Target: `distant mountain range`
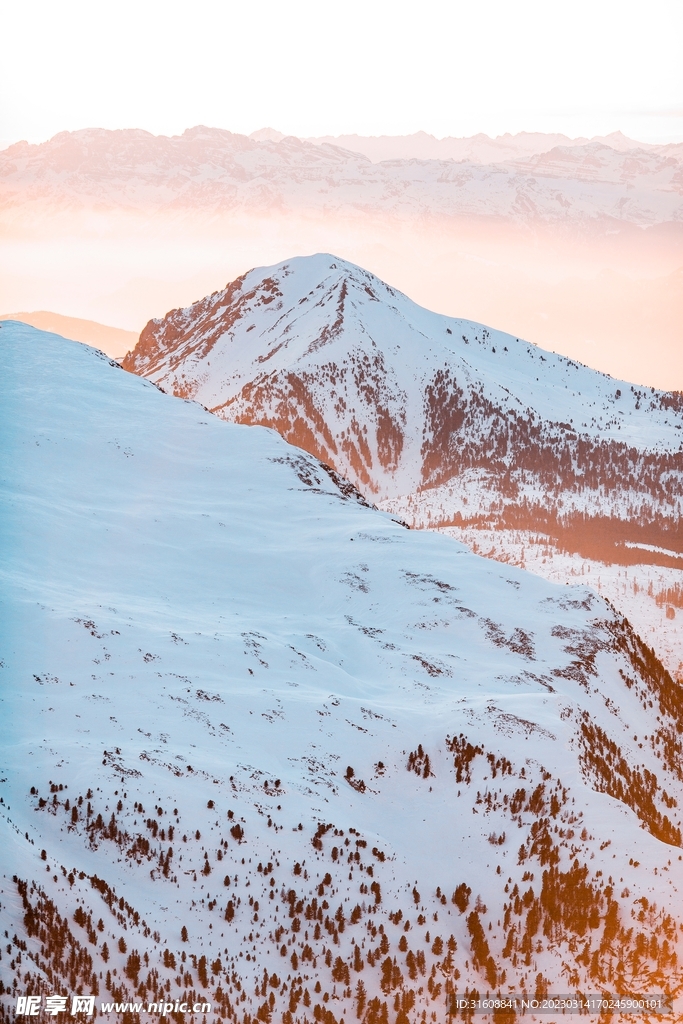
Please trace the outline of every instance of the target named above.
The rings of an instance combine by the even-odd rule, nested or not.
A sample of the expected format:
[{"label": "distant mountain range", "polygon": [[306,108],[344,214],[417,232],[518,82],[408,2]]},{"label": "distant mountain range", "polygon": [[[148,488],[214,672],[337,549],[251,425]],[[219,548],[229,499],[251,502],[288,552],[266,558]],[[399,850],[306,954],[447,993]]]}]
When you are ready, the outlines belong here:
[{"label": "distant mountain range", "polygon": [[[20,142],[0,152],[0,209],[39,208],[42,203],[57,207],[79,203],[96,209],[116,205],[133,210],[144,207],[180,214],[188,208],[210,212],[299,207],[331,211],[351,206],[409,219],[418,216],[498,216],[518,221],[589,222],[597,218],[646,226],[680,219],[683,213],[683,145],[643,146],[619,136],[589,141],[540,136],[434,140],[427,136],[365,141],[354,135],[337,140],[302,140],[267,130],[250,137],[198,126],[176,137],[153,136],[146,131],[89,129],[61,133],[40,146]],[[392,159],[372,162],[392,152]]]},{"label": "distant mountain range", "polygon": [[[350,151],[362,153],[374,162],[389,160],[442,160],[469,161],[481,164],[491,164],[528,159],[556,149],[581,148],[591,145],[604,146],[623,152],[642,150],[665,154],[680,153],[680,145],[654,145],[637,142],[617,132],[601,137],[571,139],[563,134],[521,132],[513,135],[509,133],[493,138],[482,133],[466,138],[447,137],[438,139],[424,131],[405,136],[371,136],[347,135],[310,138],[306,140],[315,144],[328,144],[340,146]],[[279,141],[287,137],[271,129],[263,129],[249,136],[258,141]]]}]

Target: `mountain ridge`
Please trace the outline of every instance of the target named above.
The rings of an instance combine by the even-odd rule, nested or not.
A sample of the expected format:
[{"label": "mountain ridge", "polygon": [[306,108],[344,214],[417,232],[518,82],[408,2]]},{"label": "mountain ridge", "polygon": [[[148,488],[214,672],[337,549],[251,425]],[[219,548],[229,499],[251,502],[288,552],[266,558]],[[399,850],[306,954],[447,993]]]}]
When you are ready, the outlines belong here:
[{"label": "mountain ridge", "polygon": [[68,339],[88,344],[101,349],[109,356],[122,359],[129,350],[133,348],[139,336],[135,332],[85,319],[67,316],[46,310],[22,312],[0,315],[0,321],[11,320],[22,322],[41,330],[59,334]]}]

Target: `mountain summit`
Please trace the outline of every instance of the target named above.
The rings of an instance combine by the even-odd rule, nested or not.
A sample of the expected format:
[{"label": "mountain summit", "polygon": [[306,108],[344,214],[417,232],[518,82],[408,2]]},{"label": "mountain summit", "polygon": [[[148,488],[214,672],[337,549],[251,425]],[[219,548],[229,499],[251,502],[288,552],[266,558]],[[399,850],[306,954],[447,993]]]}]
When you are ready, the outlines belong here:
[{"label": "mountain summit", "polygon": [[567,543],[629,562],[649,546],[664,564],[683,551],[679,525],[683,492],[683,397],[627,384],[496,330],[427,311],[364,269],[329,255],[320,254],[254,270],[193,305],[149,322],[123,367],[149,378],[178,396],[194,398],[225,420],[269,426],[329,464],[367,494],[391,507],[399,498],[405,517],[429,501],[435,526],[474,519],[481,525],[540,529]]}]

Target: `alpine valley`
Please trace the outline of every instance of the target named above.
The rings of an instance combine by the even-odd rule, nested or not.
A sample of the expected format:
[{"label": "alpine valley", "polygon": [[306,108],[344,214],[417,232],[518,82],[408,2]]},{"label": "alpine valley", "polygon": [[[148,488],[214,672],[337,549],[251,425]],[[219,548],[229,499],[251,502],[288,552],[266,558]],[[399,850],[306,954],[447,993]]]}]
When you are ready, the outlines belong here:
[{"label": "alpine valley", "polygon": [[[621,613],[585,585],[563,586],[481,556],[434,530],[408,530],[395,514],[373,507],[345,476],[375,500],[412,507],[408,495],[452,493],[492,524],[522,509],[535,530],[551,493],[564,538],[575,516],[602,517],[611,551],[630,540],[678,551],[672,510],[680,500],[676,398],[622,385],[498,333],[428,313],[357,268],[323,255],[252,273],[196,306],[149,325],[126,366],[155,378],[173,396],[86,346],[7,320],[0,327],[2,546],[0,828],[3,1016],[12,1016],[17,994],[95,993],[98,1013],[123,1021],[146,1019],[145,1010],[200,1022],[208,1013],[234,1022],[408,1024],[473,1018],[453,997],[504,993],[677,993],[681,989],[683,729],[679,686]],[[484,1014],[475,1019],[513,1020],[511,1013]]]}]

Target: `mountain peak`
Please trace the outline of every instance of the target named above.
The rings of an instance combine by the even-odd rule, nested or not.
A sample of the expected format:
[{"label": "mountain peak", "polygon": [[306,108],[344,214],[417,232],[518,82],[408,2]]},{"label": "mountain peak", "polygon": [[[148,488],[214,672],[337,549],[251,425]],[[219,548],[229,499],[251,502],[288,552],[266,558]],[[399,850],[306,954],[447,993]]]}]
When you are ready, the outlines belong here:
[{"label": "mountain peak", "polygon": [[269,127],[266,127],[250,133],[249,138],[258,142],[273,142],[277,143],[283,140],[287,135]]},{"label": "mountain peak", "polygon": [[[679,396],[630,385],[484,325],[428,311],[363,268],[326,252],[254,269],[194,305],[149,322],[123,366],[148,377],[170,392],[197,400],[225,420],[272,427],[406,519],[425,522],[418,509],[432,509],[428,523],[441,526],[467,522],[548,531],[568,539],[593,530],[608,557],[625,558],[625,543],[662,549],[665,565],[682,549],[676,526],[683,507],[680,477],[683,402]],[[667,496],[654,480],[659,476],[672,482]]]}]

